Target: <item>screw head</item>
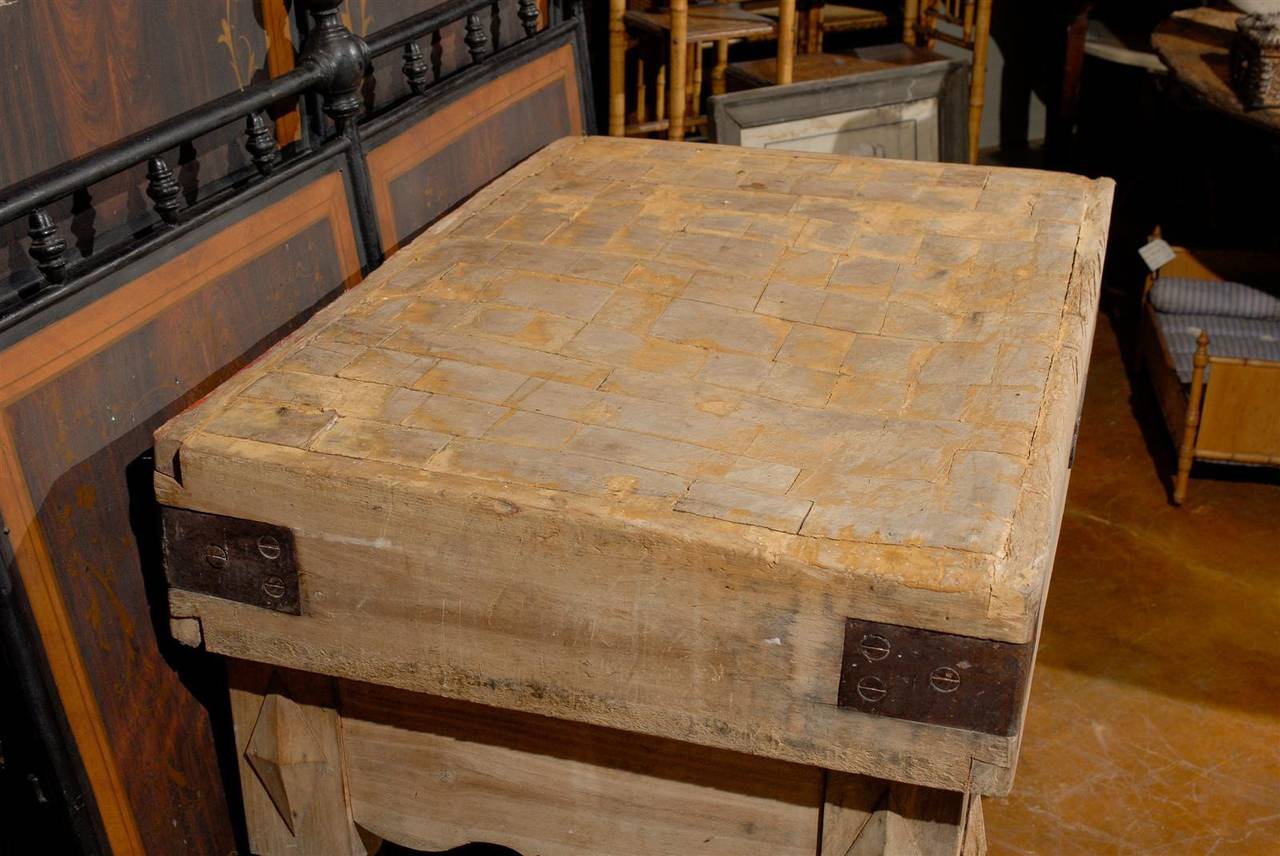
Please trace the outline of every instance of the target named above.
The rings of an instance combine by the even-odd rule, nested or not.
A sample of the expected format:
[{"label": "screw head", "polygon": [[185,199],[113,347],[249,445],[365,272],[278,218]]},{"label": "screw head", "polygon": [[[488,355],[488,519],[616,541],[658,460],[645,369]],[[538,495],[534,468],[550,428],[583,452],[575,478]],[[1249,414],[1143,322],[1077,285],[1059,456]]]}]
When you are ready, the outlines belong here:
[{"label": "screw head", "polygon": [[948,666],[942,666],[933,670],[930,676],[930,685],[936,691],[942,693],[950,693],[956,691],[960,685],[960,673],[955,669]]},{"label": "screw head", "polygon": [[208,564],[212,567],[220,570],[226,568],[229,562],[226,549],[219,545],[211,544],[206,547],[205,557]]},{"label": "screw head", "polygon": [[263,558],[270,560],[276,560],[281,554],[281,547],[278,541],[274,536],[268,535],[264,535],[259,538],[257,542],[258,549]]},{"label": "screw head", "polygon": [[262,592],[267,596],[273,599],[279,599],[285,594],[286,587],[283,579],[277,576],[272,575],[264,578],[261,587]]},{"label": "screw head", "polygon": [[880,678],[873,676],[865,676],[858,681],[856,688],[859,696],[865,701],[873,703],[883,699],[887,692],[884,682]]},{"label": "screw head", "polygon": [[882,660],[890,654],[891,646],[887,639],[882,636],[874,634],[865,634],[862,638],[860,644],[860,651],[867,660],[872,662]]}]

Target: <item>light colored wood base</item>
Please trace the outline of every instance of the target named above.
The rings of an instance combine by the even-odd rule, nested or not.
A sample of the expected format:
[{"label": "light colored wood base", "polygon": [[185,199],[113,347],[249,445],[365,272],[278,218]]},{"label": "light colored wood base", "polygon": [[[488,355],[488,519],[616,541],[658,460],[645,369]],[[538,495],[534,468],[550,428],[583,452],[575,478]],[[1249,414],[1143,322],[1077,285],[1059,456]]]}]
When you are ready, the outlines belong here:
[{"label": "light colored wood base", "polygon": [[818,856],[921,856],[925,854],[946,854],[950,856],[980,856],[988,852],[980,796],[919,787],[849,774],[832,772],[827,774],[823,819],[823,833]]},{"label": "light colored wood base", "polygon": [[482,841],[541,856],[696,853],[714,856],[906,856],[979,856],[986,852],[979,797],[886,781],[425,695],[231,660],[232,703],[251,846],[255,854],[371,854],[383,840],[433,852]]},{"label": "light colored wood base", "polygon": [[257,856],[366,856],[377,851],[380,841],[355,826],[350,817],[344,773],[344,754],[336,705],[336,690],[333,679],[232,659],[228,663],[230,697],[243,800],[251,849]]}]

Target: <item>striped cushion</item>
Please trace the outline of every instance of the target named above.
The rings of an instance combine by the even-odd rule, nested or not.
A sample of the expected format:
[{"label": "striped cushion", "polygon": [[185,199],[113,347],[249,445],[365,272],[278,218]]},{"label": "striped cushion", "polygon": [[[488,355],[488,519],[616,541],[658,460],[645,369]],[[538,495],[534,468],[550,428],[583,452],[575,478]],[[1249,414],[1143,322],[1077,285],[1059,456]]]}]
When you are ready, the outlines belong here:
[{"label": "striped cushion", "polygon": [[1200,331],[1207,331],[1210,337],[1209,348],[1210,355],[1280,361],[1280,319],[1261,319],[1199,314],[1181,314],[1157,311],[1156,315],[1163,338],[1173,358],[1179,378],[1183,383],[1189,383],[1194,369],[1194,355]]},{"label": "striped cushion", "polygon": [[1152,287],[1148,298],[1159,312],[1224,316],[1242,318],[1280,320],[1280,299],[1250,286],[1237,282],[1196,279],[1185,277],[1161,277]]}]

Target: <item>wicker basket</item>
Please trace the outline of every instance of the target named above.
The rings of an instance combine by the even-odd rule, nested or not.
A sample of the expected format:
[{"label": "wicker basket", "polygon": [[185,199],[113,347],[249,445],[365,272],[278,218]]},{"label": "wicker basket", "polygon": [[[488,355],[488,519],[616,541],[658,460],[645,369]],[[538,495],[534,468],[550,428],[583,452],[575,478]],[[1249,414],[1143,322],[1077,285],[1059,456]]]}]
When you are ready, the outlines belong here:
[{"label": "wicker basket", "polygon": [[1280,107],[1280,13],[1261,15],[1248,15],[1240,18],[1230,52],[1230,82],[1247,110]]}]

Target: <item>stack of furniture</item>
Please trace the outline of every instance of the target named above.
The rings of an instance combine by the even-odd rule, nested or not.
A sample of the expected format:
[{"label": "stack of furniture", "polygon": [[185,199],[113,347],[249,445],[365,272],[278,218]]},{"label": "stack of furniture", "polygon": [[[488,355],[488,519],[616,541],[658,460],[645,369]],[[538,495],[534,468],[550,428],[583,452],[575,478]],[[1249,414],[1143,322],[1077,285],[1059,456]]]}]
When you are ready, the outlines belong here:
[{"label": "stack of furniture", "polygon": [[[670,140],[683,140],[688,128],[706,121],[700,115],[704,50],[714,45],[716,56],[711,75],[712,94],[723,92],[730,42],[741,39],[777,37],[778,59],[775,81],[780,84],[790,83],[795,44],[795,0],[784,0],[778,6],[777,21],[745,10],[738,4],[723,2],[691,6],[688,0],[673,0],[668,6],[654,9],[627,9],[627,0],[610,0],[610,87],[608,132],[612,136],[636,136],[665,131]],[[652,54],[655,47],[659,57],[653,77],[654,94],[653,119],[649,118],[648,96],[649,80],[645,57]],[[632,90],[628,93],[627,50],[636,47]],[[634,104],[635,123],[627,124],[628,103]]]},{"label": "stack of furniture", "polygon": [[986,68],[993,0],[906,0],[904,16],[904,42],[932,49],[938,41],[962,48],[971,53],[969,97],[968,138],[969,163],[977,163],[981,125],[985,100],[984,96]]},{"label": "stack of furniture", "polygon": [[[825,36],[830,33],[861,32],[889,27],[890,17],[882,9],[842,3],[828,3],[824,0],[799,0],[797,7],[797,20],[798,50],[803,53],[817,53],[823,50]],[[741,5],[749,10],[768,17],[776,18],[778,14],[777,0],[747,0]]]},{"label": "stack of furniture", "polygon": [[1280,466],[1280,302],[1274,287],[1269,293],[1244,283],[1273,284],[1280,280],[1280,259],[1273,254],[1176,249],[1174,259],[1149,277],[1144,291],[1140,349],[1142,363],[1150,378],[1179,457],[1171,496],[1175,505],[1185,501],[1191,469],[1196,460],[1243,464]]},{"label": "stack of furniture", "polygon": [[[888,85],[895,93],[905,90],[902,98],[909,98],[920,88],[910,82],[913,74],[936,75],[941,71],[936,65],[926,69],[914,68],[948,61],[933,49],[939,41],[965,48],[973,53],[967,90],[967,128],[958,159],[976,163],[984,102],[985,71],[993,0],[908,0],[904,13],[903,44],[858,49],[847,54],[816,52],[802,53],[795,57],[792,78],[798,83],[842,80],[842,86],[855,85],[852,76],[867,76],[864,82],[873,89],[884,85],[881,81],[892,80]],[[730,89],[767,86],[778,74],[774,59],[766,58],[731,64],[726,73],[730,81]],[[956,146],[944,142],[928,147],[928,151],[957,153]],[[884,92],[873,96],[877,106],[888,106]],[[939,92],[939,86],[931,84],[925,88],[931,97]],[[909,152],[890,152],[890,156],[913,157]],[[790,97],[790,91],[776,93],[778,100]],[[892,67],[903,71],[897,76],[885,72]]]}]

